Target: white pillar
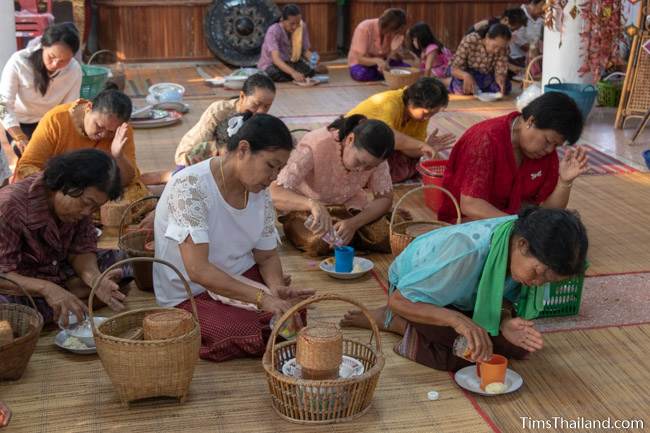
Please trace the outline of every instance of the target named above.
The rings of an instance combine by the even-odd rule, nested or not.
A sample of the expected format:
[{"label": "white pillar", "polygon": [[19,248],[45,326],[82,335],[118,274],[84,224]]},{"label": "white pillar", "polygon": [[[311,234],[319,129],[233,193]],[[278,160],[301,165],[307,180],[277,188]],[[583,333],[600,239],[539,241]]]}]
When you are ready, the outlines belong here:
[{"label": "white pillar", "polygon": [[0,0],[0,29],[4,29],[0,33],[0,70],[5,65],[9,58],[17,49],[15,31],[15,26],[14,5],[12,1],[8,0]]},{"label": "white pillar", "polygon": [[[582,66],[583,60],[581,56],[581,47],[582,43],[579,35],[584,24],[584,20],[579,13],[575,20],[569,13],[574,6],[574,2],[568,2],[569,4],[564,9],[564,27],[562,35],[558,31],[551,30],[546,27],[544,29],[543,62],[543,69],[542,84],[546,85],[551,77],[558,77],[562,82],[575,83],[591,83],[591,75],[589,74],[581,77],[578,73],[578,69]],[[562,43],[561,48],[559,45],[561,36]]]}]

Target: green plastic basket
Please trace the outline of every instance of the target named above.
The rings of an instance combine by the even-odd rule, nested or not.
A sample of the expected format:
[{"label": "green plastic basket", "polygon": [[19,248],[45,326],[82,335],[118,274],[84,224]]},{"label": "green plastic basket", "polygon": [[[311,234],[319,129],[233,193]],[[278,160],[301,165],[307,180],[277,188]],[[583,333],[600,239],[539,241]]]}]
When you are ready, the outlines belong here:
[{"label": "green plastic basket", "polygon": [[82,67],[82,71],[83,75],[80,93],[81,98],[90,100],[94,98],[103,88],[108,78],[110,71],[110,69],[101,66],[87,65],[83,64]]},{"label": "green plastic basket", "polygon": [[565,316],[570,316],[578,314],[580,307],[584,281],[584,274],[576,277],[559,282],[549,284],[549,299],[545,300],[544,305],[544,310],[540,313],[539,318]]},{"label": "green plastic basket", "polygon": [[[598,96],[597,97],[597,103],[599,106],[612,107],[617,107],[621,96],[623,84],[623,80],[620,76],[624,77],[626,75],[622,73],[613,73],[597,83]],[[619,76],[613,80],[612,78],[616,76]]]}]

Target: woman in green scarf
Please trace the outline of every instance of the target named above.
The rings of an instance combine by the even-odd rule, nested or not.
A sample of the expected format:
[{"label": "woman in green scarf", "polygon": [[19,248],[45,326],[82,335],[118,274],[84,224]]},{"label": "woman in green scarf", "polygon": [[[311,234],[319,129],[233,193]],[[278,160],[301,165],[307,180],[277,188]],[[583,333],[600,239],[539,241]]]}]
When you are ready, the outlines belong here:
[{"label": "woman in green scarf", "polygon": [[[588,243],[586,230],[578,215],[568,210],[529,207],[518,215],[477,221],[439,229],[417,238],[396,258],[389,271],[390,288],[387,306],[374,310],[375,321],[384,324],[384,330],[403,335],[403,339],[394,347],[397,354],[436,369],[454,371],[470,364],[466,360],[455,356],[452,351],[453,342],[460,334],[467,338],[472,361],[487,359],[495,352],[510,358],[522,359],[543,347],[543,337],[529,319],[537,317],[544,304],[544,285],[584,273]],[[342,320],[342,325],[367,327],[367,323],[358,311],[352,311]]]}]

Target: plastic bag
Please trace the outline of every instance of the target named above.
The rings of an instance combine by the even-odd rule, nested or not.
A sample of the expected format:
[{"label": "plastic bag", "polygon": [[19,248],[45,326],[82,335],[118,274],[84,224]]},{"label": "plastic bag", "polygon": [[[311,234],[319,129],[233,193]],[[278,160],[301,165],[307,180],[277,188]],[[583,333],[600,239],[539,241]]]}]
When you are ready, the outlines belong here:
[{"label": "plastic bag", "polygon": [[522,111],[524,107],[528,105],[532,101],[538,97],[542,95],[543,91],[540,85],[535,83],[525,89],[516,99],[516,106],[519,111]]}]

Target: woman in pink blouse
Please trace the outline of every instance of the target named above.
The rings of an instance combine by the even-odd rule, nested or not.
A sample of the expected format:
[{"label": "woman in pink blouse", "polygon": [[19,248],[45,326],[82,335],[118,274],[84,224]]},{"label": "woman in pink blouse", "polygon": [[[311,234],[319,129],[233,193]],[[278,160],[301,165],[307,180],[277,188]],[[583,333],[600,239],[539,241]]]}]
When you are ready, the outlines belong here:
[{"label": "woman in pink blouse", "polygon": [[354,31],[348,55],[348,62],[351,77],[357,81],[378,81],[383,79],[383,72],[391,66],[409,66],[397,59],[390,60],[392,53],[400,49],[403,43],[406,30],[406,14],[402,9],[391,8],[384,11],[379,18],[365,20],[358,24]]},{"label": "woman in pink blouse", "polygon": [[[333,229],[345,244],[354,244],[357,248],[388,252],[389,248],[386,228],[388,223],[384,217],[391,209],[393,191],[389,168],[386,160],[394,150],[394,134],[388,125],[378,120],[370,120],[362,115],[354,115],[346,118],[341,117],[329,125],[306,134],[292,153],[287,164],[271,187],[271,194],[276,209],[288,213],[281,218],[287,238],[297,247],[314,255],[325,255],[331,247],[321,240],[322,236]],[[308,229],[304,224],[310,214],[314,221]],[[372,235],[378,233],[385,233],[381,240]],[[370,201],[366,189],[374,195]]]}]

